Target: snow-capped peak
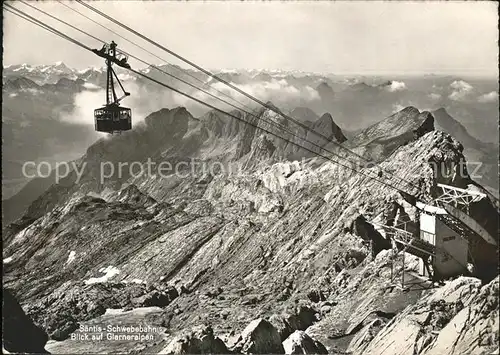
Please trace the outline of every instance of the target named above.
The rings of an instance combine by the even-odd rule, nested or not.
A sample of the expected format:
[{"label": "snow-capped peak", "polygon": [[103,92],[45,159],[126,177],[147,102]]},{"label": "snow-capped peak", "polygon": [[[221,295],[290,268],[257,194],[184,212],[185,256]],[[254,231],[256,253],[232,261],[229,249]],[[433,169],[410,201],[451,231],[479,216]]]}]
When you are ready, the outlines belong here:
[{"label": "snow-capped peak", "polygon": [[13,70],[14,72],[18,72],[24,70],[28,71],[30,72],[34,70],[34,68],[26,63],[24,63],[20,65],[15,66],[17,65],[10,66],[9,68],[14,68]]}]

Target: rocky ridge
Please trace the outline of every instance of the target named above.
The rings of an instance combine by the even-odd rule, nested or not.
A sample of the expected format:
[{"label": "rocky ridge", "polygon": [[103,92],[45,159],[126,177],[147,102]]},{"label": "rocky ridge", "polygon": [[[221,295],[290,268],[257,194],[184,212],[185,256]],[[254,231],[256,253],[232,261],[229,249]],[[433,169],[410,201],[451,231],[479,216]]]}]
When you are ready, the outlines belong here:
[{"label": "rocky ridge", "polygon": [[[366,176],[378,176],[375,167],[366,167],[359,174],[305,154],[302,161],[287,160],[296,152],[251,129],[228,128],[225,123],[210,120],[210,127],[184,109],[160,111],[150,116],[142,129],[93,145],[82,160],[89,165],[79,185],[70,177],[62,186],[53,186],[30,207],[23,219],[10,226],[4,235],[4,258],[11,258],[6,265],[6,282],[38,324],[49,328],[53,339],[80,323],[104,316],[107,310],[154,305],[162,307],[155,322],[165,325],[170,335],[145,349],[178,353],[196,349],[205,349],[205,339],[213,352],[226,352],[220,341],[227,349],[245,353],[307,349],[322,352],[321,343],[331,352],[373,348],[373,354],[388,343],[373,342],[379,331],[391,332],[392,321],[425,300],[420,289],[407,293],[390,286],[390,253],[384,250],[372,256],[366,239],[352,224],[362,216],[369,219],[382,214],[403,198],[398,193]],[[464,159],[461,145],[446,133],[433,131],[433,115],[409,108],[369,129],[356,138],[382,168],[417,185],[416,196],[430,196],[437,181],[467,187],[467,177],[458,180],[433,170],[430,162],[437,161],[452,169]],[[187,161],[193,155],[203,161],[238,162],[243,168],[236,174],[197,170],[181,178],[175,174],[164,176],[123,176],[100,183],[100,161],[146,162],[147,158],[174,162]],[[210,324],[211,328],[184,335],[200,324]],[[490,320],[498,306],[492,303],[484,317]],[[161,296],[173,287],[180,296],[173,298]],[[102,287],[107,290],[102,301],[94,293]],[[498,344],[498,336],[492,333],[491,344]],[[257,334],[263,328],[270,338]],[[270,112],[261,112],[272,120]],[[239,334],[235,341],[225,341]]]}]

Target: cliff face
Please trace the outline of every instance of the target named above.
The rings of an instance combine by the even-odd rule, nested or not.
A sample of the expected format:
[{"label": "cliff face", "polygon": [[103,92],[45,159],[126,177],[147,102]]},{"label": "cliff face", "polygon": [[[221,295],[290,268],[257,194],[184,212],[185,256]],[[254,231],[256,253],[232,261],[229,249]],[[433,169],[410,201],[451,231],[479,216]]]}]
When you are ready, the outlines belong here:
[{"label": "cliff face", "polygon": [[[369,220],[389,209],[402,198],[397,191],[366,176],[378,177],[373,167],[365,167],[358,173],[293,150],[288,145],[248,127],[226,126],[224,117],[195,119],[184,109],[155,112],[141,130],[100,142],[90,148],[83,159],[89,166],[79,182],[68,180],[64,186],[54,186],[31,207],[24,220],[4,231],[5,281],[20,297],[28,312],[58,340],[73,331],[75,322],[110,321],[109,308],[142,307],[149,305],[161,307],[149,321],[164,325],[170,334],[177,335],[196,325],[211,324],[215,335],[223,339],[230,349],[229,335],[244,330],[251,321],[259,317],[268,319],[282,342],[296,330],[303,331],[333,350],[346,350],[350,343],[345,340],[360,333],[374,314],[380,318],[372,330],[392,331],[385,324],[408,306],[419,302],[421,290],[404,292],[390,286],[390,254],[383,249],[373,260],[367,242],[352,225],[361,215]],[[377,150],[378,167],[416,185],[415,195],[430,196],[436,182],[456,183],[453,179],[433,170],[431,162],[438,162],[451,169],[463,160],[461,144],[445,133],[432,131],[432,115],[408,109],[363,133],[357,140],[367,147],[390,145]],[[101,183],[98,178],[101,161],[146,163],[149,157],[158,162],[190,162],[192,156],[205,163],[219,162],[208,167],[184,165],[177,173],[111,177]],[[254,322],[234,344],[235,349],[252,349],[258,342],[250,334],[270,327],[266,322]],[[351,344],[356,349],[373,347],[375,353],[384,346],[363,338]],[[180,295],[159,303],[149,292],[167,294],[172,286]],[[171,340],[167,336],[149,350],[165,348]],[[336,137],[330,117],[322,116],[319,126],[327,123]],[[290,161],[287,154],[303,154],[303,161]],[[308,341],[306,335],[296,335],[289,342]],[[63,349],[79,345],[68,340],[60,343]],[[96,297],[96,287],[105,287],[104,297]],[[147,284],[144,289],[134,287],[135,282]],[[269,111],[260,114],[278,121]],[[389,174],[379,178],[391,183]]]},{"label": "cliff face", "polygon": [[379,161],[386,157],[399,147],[421,136],[426,133],[434,130],[434,117],[428,112],[421,112],[414,107],[408,107],[363,130],[350,140],[348,145],[353,148],[365,157],[374,161]]},{"label": "cliff face", "polygon": [[18,302],[12,294],[10,290],[4,288],[2,292],[2,312],[3,322],[2,347],[3,353],[9,352],[12,353],[48,353],[45,348],[48,337],[44,330],[34,325],[31,319],[25,313]]},{"label": "cliff face", "polygon": [[464,126],[451,116],[443,107],[433,112],[436,124],[436,129],[444,131],[450,134],[463,144],[464,148],[464,155],[468,163],[469,171],[473,174],[476,181],[482,185],[489,188],[498,198],[499,171],[498,164],[499,155],[498,146],[490,143],[485,143],[471,135]]},{"label": "cliff face", "polygon": [[[316,121],[312,127],[313,130],[320,133],[324,136],[328,138],[328,140],[334,140],[335,142],[342,143],[348,139],[344,135],[339,127],[335,123],[332,117],[329,113],[325,113]],[[317,141],[321,146],[321,143],[325,143],[324,139],[318,141],[318,137],[314,133],[308,132],[307,135],[307,139],[311,141]]]}]

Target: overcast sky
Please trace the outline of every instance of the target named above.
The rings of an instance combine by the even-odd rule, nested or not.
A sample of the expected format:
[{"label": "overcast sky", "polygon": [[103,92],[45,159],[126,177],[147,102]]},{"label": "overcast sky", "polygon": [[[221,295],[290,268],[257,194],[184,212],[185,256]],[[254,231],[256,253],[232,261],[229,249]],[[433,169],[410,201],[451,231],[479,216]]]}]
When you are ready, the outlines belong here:
[{"label": "overcast sky", "polygon": [[[213,69],[228,69],[232,68],[302,70],[323,73],[352,74],[423,73],[478,75],[498,75],[498,53],[497,4],[493,2],[341,2],[160,2],[122,1],[91,2],[95,7],[112,16],[202,66]],[[24,63],[35,64],[48,64],[63,60],[68,66],[79,68],[104,65],[100,58],[4,11],[4,65]],[[157,63],[161,61],[145,53],[60,4],[48,1],[30,3],[105,40],[113,39],[124,49],[150,62]],[[177,64],[168,54],[146,43],[75,2],[65,3],[131,39],[140,43],[164,59]],[[15,2],[15,6],[69,33],[93,47],[100,47],[98,42],[60,24],[21,3]]]}]

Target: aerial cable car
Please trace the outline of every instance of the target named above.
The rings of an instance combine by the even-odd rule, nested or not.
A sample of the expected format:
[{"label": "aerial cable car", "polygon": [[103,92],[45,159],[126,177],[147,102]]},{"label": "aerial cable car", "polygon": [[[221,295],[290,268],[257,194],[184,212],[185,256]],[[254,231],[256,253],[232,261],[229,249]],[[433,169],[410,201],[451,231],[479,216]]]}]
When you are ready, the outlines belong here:
[{"label": "aerial cable car", "polygon": [[[104,132],[112,134],[121,132],[131,130],[132,126],[131,121],[131,108],[121,107],[119,104],[122,99],[130,95],[124,88],[112,67],[113,63],[121,67],[130,69],[130,65],[127,63],[128,57],[122,53],[116,50],[117,44],[112,40],[111,44],[105,44],[100,50],[94,49],[92,51],[105,59],[107,70],[106,103],[103,107],[94,110],[95,130],[99,132]],[[118,98],[115,89],[114,78],[124,93],[122,97]]]}]

